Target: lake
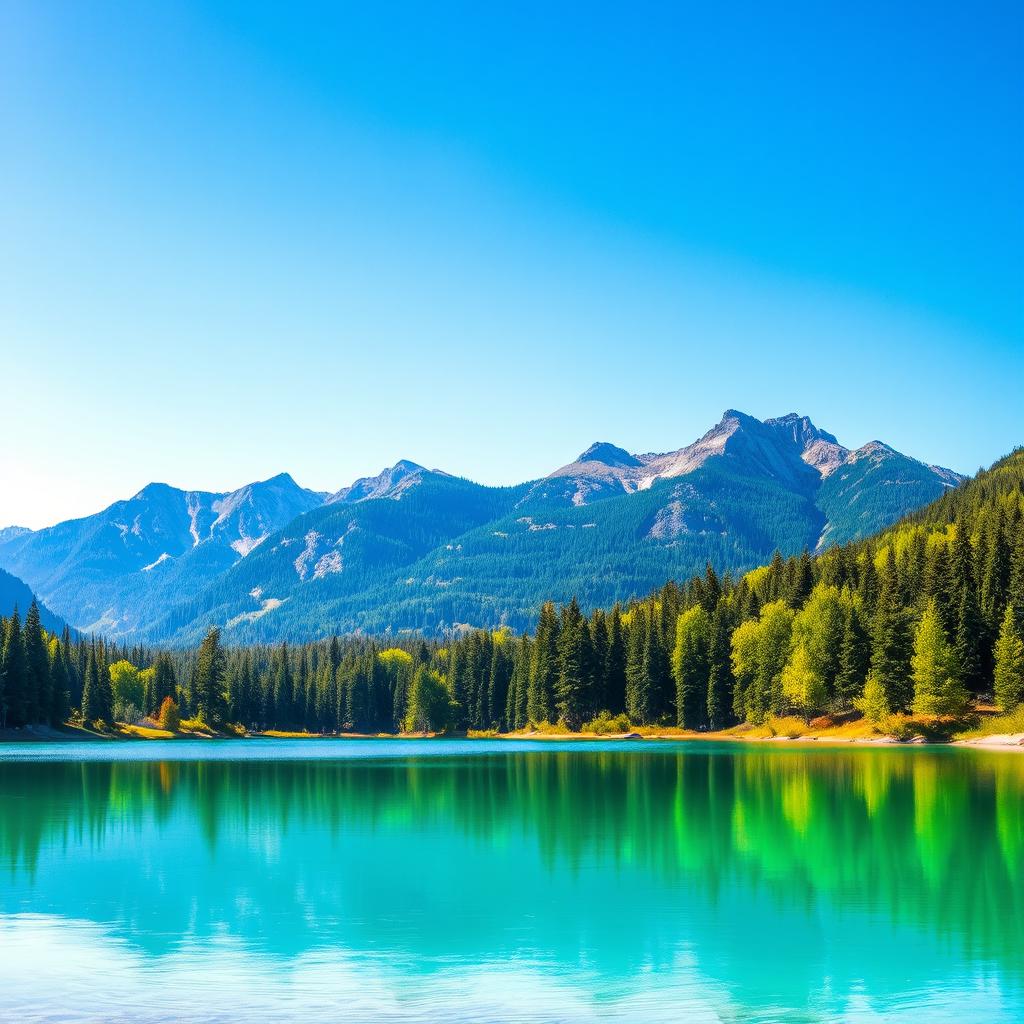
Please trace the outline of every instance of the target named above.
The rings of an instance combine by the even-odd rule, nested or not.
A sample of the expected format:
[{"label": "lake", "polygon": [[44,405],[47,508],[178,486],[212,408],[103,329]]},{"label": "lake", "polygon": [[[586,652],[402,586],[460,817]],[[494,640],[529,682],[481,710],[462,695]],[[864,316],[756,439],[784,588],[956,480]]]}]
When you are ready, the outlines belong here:
[{"label": "lake", "polygon": [[1024,1021],[1024,756],[953,748],[857,749],[755,744],[252,740],[0,745],[0,1019],[25,1021],[813,1021]]}]

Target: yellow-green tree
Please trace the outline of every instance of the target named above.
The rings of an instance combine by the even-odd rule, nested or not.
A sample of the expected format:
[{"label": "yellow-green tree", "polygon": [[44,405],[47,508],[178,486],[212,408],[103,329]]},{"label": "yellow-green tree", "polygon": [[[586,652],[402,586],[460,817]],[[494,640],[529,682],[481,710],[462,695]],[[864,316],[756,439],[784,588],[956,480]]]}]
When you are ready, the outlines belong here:
[{"label": "yellow-green tree", "polygon": [[1014,606],[1009,604],[1003,618],[999,636],[995,646],[994,688],[996,700],[1005,712],[1013,710],[1024,702],[1024,639],[1021,635]]},{"label": "yellow-green tree", "polygon": [[917,627],[911,664],[914,693],[912,708],[915,714],[930,717],[962,714],[969,705],[968,693],[962,683],[955,649],[948,639],[942,625],[934,598],[928,604]]},{"label": "yellow-green tree", "polygon": [[826,699],[826,691],[824,678],[814,664],[809,648],[805,643],[799,643],[795,648],[781,675],[782,692],[785,700],[792,708],[809,720],[813,715],[823,709]]},{"label": "yellow-green tree", "polygon": [[435,672],[421,665],[415,673],[409,691],[407,712],[402,728],[407,732],[441,732],[449,728],[452,722],[454,708],[451,693],[439,675]]},{"label": "yellow-green tree", "polygon": [[878,673],[871,671],[867,676],[862,696],[854,701],[855,706],[869,721],[877,723],[888,717],[891,712],[885,685]]},{"label": "yellow-green tree", "polygon": [[108,666],[114,704],[113,709],[114,719],[128,721],[140,716],[144,713],[145,703],[145,682],[138,668],[128,660],[122,659]]},{"label": "yellow-green tree", "polygon": [[703,606],[698,605],[689,609],[679,616],[676,626],[676,640],[672,655],[672,671],[676,687],[677,724],[682,728],[697,729],[706,727],[708,715],[708,685],[710,668],[709,653],[711,634],[711,618]]}]

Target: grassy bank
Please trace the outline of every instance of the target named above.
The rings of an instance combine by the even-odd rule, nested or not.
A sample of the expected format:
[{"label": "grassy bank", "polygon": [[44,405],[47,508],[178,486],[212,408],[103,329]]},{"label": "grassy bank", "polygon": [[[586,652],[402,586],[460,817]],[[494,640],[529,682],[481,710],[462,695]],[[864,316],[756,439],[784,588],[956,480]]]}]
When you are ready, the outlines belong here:
[{"label": "grassy bank", "polygon": [[[1024,707],[1004,716],[991,707],[979,707],[968,721],[921,719],[897,714],[877,724],[857,715],[836,719],[822,717],[808,722],[796,717],[771,717],[760,725],[743,724],[719,731],[694,732],[667,725],[632,726],[623,717],[598,719],[586,724],[581,731],[571,731],[559,725],[544,723],[514,732],[472,730],[465,734],[448,734],[449,738],[570,741],[589,740],[640,740],[644,739],[749,742],[805,742],[865,745],[944,743],[1024,750]],[[141,724],[116,723],[112,728],[89,728],[72,721],[59,728],[39,726],[0,730],[0,742],[133,741],[165,741],[183,739],[247,739],[358,740],[435,738],[433,733],[370,734],[358,733],[327,734],[305,731],[270,730],[253,733],[235,725],[215,732],[197,720],[185,720],[177,731],[160,728],[147,720]]]}]

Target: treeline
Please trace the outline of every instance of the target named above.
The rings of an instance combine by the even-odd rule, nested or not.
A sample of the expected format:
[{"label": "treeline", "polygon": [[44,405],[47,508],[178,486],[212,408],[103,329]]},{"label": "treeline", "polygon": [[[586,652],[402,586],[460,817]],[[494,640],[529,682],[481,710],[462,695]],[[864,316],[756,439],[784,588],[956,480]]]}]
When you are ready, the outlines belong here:
[{"label": "treeline", "polygon": [[22,625],[16,614],[4,623],[0,697],[7,725],[60,720],[74,707],[89,721],[159,717],[162,709],[219,727],[231,722],[253,729],[374,732],[521,729],[532,723],[559,722],[568,728],[607,727],[609,720],[707,730],[791,713],[806,717],[858,709],[875,721],[900,711],[928,717],[961,715],[975,699],[992,698],[1007,711],[1024,702],[1024,452],[1018,451],[962,487],[877,537],[812,556],[780,557],[736,580],[708,570],[684,584],[668,583],[648,599],[584,615],[575,599],[561,608],[545,603],[533,636],[472,630],[440,643],[411,638],[392,643],[352,637],[294,646],[224,648],[214,628],[197,651],[133,649],[45,634],[34,605]]}]

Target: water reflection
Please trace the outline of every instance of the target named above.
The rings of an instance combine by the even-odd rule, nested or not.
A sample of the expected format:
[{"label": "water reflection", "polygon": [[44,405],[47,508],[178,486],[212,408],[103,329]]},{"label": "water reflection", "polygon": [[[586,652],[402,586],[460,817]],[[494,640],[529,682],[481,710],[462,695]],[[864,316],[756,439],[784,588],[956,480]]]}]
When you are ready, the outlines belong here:
[{"label": "water reflection", "polygon": [[[370,999],[354,1017],[449,1019],[677,1018],[683,1005],[691,1019],[871,1019],[871,1015],[996,1020],[1024,1017],[1024,757],[957,750],[809,751],[699,746],[677,747],[303,761],[22,763],[0,764],[0,1002],[50,1019],[80,999],[133,1006],[129,1018],[211,1017],[227,994],[247,1015],[295,1016]],[[28,956],[46,963],[46,989],[18,976],[13,965]],[[98,979],[77,967],[103,952]],[[214,995],[205,1009],[192,1003],[206,985]],[[172,1002],[147,999],[156,983]]]}]

